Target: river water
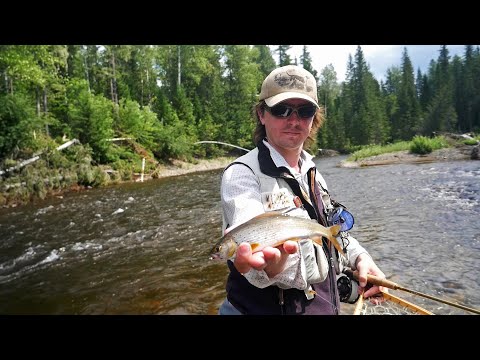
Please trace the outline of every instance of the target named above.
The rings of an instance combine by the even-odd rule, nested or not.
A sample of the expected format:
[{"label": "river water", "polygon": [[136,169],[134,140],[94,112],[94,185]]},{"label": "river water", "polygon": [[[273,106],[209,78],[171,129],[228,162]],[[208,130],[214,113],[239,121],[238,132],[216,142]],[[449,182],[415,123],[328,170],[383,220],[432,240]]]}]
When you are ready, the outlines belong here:
[{"label": "river water", "polygon": [[[192,174],[89,190],[14,208],[0,208],[0,314],[215,314],[225,295],[225,283],[228,272],[226,265],[209,261],[208,252],[221,234],[221,214],[219,192],[221,170]],[[331,194],[354,214],[355,224],[350,233],[362,242],[389,279],[407,288],[479,309],[480,301],[480,162],[471,160],[422,164],[407,164],[349,169],[336,166],[344,157],[316,158],[318,168],[326,180]],[[391,293],[411,300],[437,314],[465,314],[463,310],[398,290]],[[352,305],[342,306],[342,314],[351,313]]]}]

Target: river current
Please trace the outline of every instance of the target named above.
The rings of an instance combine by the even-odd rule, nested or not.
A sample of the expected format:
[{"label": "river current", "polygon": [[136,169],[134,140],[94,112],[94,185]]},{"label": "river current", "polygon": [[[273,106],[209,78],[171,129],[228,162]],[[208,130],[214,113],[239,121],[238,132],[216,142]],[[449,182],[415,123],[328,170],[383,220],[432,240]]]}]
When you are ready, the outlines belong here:
[{"label": "river current", "polygon": [[[215,314],[225,295],[225,283],[228,272],[226,264],[209,261],[208,252],[221,234],[221,215],[219,191],[221,170],[216,170],[142,182],[123,184],[50,198],[38,203],[0,210],[0,314]],[[480,162],[471,160],[420,164],[401,164],[353,169],[337,167],[343,156],[315,159],[334,199],[346,205],[355,218],[355,224],[350,233],[364,245],[389,279],[410,289],[480,309]],[[394,291],[395,295],[405,297],[437,314],[462,314],[466,313],[454,307],[399,291]],[[341,313],[349,314],[353,306],[345,304]]]}]

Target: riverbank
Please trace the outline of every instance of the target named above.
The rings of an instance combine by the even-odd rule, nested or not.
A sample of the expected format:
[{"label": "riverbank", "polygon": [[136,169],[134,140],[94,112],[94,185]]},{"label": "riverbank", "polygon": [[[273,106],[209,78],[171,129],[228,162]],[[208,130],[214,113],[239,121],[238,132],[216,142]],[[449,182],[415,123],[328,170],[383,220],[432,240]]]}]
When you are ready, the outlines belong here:
[{"label": "riverbank", "polygon": [[[343,161],[338,164],[338,167],[351,168],[359,168],[367,166],[373,166],[404,163],[420,163],[442,161],[468,160],[470,157],[472,146],[464,146],[440,149],[425,155],[412,154],[407,151],[403,151],[378,155],[356,161]],[[144,175],[143,180],[147,181],[153,178],[162,178],[182,175],[190,173],[205,171],[222,169],[235,159],[234,157],[220,157],[213,159],[199,159],[192,163],[177,160],[173,160],[171,164],[165,165],[161,165],[155,170],[155,174]],[[39,198],[32,196],[29,200],[10,197],[6,194],[0,195],[0,207],[14,207],[31,202],[42,201]],[[67,188],[51,190],[47,193],[45,197],[49,197],[53,196],[62,197],[64,193],[88,190],[91,187],[86,187],[78,185],[73,185]],[[137,182],[141,181],[141,174],[135,174],[133,180]]]},{"label": "riverbank", "polygon": [[205,171],[212,170],[222,169],[235,159],[234,157],[221,157],[213,159],[200,159],[193,163],[186,162],[178,160],[173,160],[171,165],[162,165],[157,168],[156,173],[156,178],[161,178],[181,175],[189,173]]},{"label": "riverbank", "polygon": [[373,166],[406,163],[423,163],[443,161],[449,161],[468,160],[470,159],[473,146],[464,145],[462,146],[454,147],[435,150],[428,154],[422,155],[410,153],[409,151],[402,151],[391,153],[387,153],[370,157],[356,161],[349,161],[345,160],[340,163],[338,167],[351,168],[358,168],[368,166]]},{"label": "riverbank", "polygon": [[[428,154],[424,155],[414,154],[407,151],[402,151],[378,155],[356,161],[349,161],[345,160],[339,163],[338,167],[353,168],[358,168],[368,166],[373,166],[406,163],[422,163],[444,161],[470,160],[473,146],[465,145],[453,147],[435,150]],[[233,157],[223,157],[214,159],[200,159],[196,164],[184,162],[179,160],[174,160],[171,165],[162,165],[156,177],[160,178],[181,175],[195,172],[211,170],[222,169],[235,159]]]},{"label": "riverbank", "polygon": [[[172,160],[171,164],[160,165],[156,168],[154,174],[144,174],[143,180],[148,181],[153,179],[184,175],[185,174],[205,171],[222,169],[235,159],[234,157],[220,157],[213,159],[198,159],[193,163],[177,160]],[[92,188],[91,186],[85,186],[74,184],[67,187],[51,189],[47,190],[42,198],[34,195],[26,197],[20,197],[9,194],[8,191],[0,194],[0,207],[7,208],[11,208],[36,202],[41,201],[49,197],[54,197],[63,198],[63,195],[70,192],[76,192],[85,191]],[[135,173],[132,180],[116,181],[116,183],[129,182],[138,182],[142,181],[142,177],[140,173]],[[20,182],[17,187],[22,186]]]}]

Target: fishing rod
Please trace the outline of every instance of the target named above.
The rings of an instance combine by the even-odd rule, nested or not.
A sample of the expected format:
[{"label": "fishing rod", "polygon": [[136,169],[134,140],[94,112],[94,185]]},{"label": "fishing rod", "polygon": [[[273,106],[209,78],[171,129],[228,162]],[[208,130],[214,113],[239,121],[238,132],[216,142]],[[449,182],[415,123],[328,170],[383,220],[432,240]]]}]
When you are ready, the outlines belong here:
[{"label": "fishing rod", "polygon": [[[367,282],[374,285],[386,287],[395,290],[400,290],[404,291],[436,301],[468,311],[473,313],[480,314],[480,310],[473,309],[461,304],[456,303],[445,300],[426,294],[407,288],[389,280],[380,278],[371,274],[367,274]],[[345,274],[358,280],[358,271],[353,272],[352,270],[346,269],[344,272]]]},{"label": "fishing rod", "polygon": [[227,143],[216,141],[199,141],[194,143],[195,144],[199,144],[206,143],[215,144],[219,144],[223,145],[230,146],[243,150],[247,152],[251,151],[250,150],[242,147]]}]

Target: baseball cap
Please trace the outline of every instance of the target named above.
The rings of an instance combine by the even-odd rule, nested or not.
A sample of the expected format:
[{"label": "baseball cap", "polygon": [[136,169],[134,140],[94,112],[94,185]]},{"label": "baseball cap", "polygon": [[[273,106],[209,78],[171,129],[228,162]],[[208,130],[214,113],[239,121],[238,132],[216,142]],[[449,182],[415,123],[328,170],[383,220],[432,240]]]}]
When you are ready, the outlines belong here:
[{"label": "baseball cap", "polygon": [[265,79],[262,84],[259,100],[264,100],[267,105],[271,107],[285,100],[292,98],[299,98],[307,100],[311,102],[318,107],[318,102],[316,81],[314,77],[310,72],[299,66],[293,65],[288,65],[274,69]]}]

